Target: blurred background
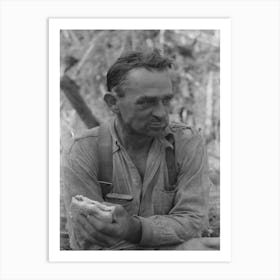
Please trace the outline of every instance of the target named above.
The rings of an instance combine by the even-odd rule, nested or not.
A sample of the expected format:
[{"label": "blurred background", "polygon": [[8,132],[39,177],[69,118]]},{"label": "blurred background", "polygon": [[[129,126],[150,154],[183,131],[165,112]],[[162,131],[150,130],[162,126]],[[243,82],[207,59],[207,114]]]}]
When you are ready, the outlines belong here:
[{"label": "blurred background", "polygon": [[[93,127],[106,120],[112,116],[102,99],[106,91],[106,75],[109,68],[121,54],[133,50],[144,50],[156,48],[160,49],[162,54],[172,59],[174,63],[174,87],[175,97],[171,105],[171,119],[185,123],[200,130],[204,136],[208,151],[209,173],[212,184],[210,194],[209,227],[203,231],[203,236],[216,237],[220,235],[220,97],[220,34],[218,30],[60,30],[60,71],[61,75],[60,112],[61,138],[61,152],[67,144],[67,139],[70,134],[74,135],[84,129]],[[61,249],[69,249],[65,227],[65,208],[61,199]]]}]

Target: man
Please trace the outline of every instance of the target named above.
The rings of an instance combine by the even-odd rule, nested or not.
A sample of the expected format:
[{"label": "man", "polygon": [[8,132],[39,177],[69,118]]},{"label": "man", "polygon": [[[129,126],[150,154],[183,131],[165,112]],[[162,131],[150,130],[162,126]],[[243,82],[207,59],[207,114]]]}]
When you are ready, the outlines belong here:
[{"label": "man", "polygon": [[[138,52],[132,52],[119,58],[111,67],[107,74],[107,85],[108,93],[104,96],[105,101],[116,117],[109,125],[109,129],[112,139],[112,160],[113,168],[111,193],[131,195],[133,200],[122,205],[118,205],[113,215],[114,223],[107,223],[92,216],[79,215],[71,216],[71,200],[76,195],[82,195],[90,199],[102,202],[107,199],[102,194],[102,187],[98,181],[98,144],[99,128],[95,128],[83,136],[76,139],[64,157],[63,169],[65,190],[64,199],[68,216],[68,225],[71,248],[80,250],[91,249],[194,249],[204,249],[203,245],[194,238],[199,236],[208,211],[209,185],[206,152],[202,137],[198,133],[182,124],[175,124],[169,123],[169,110],[170,102],[173,96],[171,79],[170,75],[171,61],[156,51],[146,53]],[[170,151],[174,154],[175,160],[173,165],[176,172],[176,179],[173,185],[170,180],[170,166],[165,157]]]}]

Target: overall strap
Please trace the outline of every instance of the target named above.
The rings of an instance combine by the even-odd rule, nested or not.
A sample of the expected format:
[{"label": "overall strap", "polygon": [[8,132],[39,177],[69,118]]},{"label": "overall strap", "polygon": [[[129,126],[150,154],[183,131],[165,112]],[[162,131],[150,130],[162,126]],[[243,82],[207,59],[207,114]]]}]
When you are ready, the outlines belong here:
[{"label": "overall strap", "polygon": [[167,139],[173,146],[173,148],[169,147],[166,148],[166,162],[168,171],[169,183],[171,189],[173,189],[175,186],[177,182],[177,172],[176,168],[175,151],[175,140],[173,135],[170,135]]},{"label": "overall strap", "polygon": [[113,164],[112,151],[112,139],[108,123],[104,123],[100,125],[98,133],[98,180],[100,184],[102,192],[103,197],[105,197],[105,195],[111,191],[112,187]]}]

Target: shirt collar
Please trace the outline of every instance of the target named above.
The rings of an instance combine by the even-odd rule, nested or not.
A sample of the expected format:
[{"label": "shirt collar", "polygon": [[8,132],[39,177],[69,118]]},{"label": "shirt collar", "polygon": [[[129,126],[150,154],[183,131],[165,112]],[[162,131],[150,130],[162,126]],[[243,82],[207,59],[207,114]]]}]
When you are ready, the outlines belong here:
[{"label": "shirt collar", "polygon": [[[174,133],[171,129],[170,126],[171,125],[167,126],[164,133],[162,137],[159,137],[157,138],[159,142],[163,144],[166,148],[170,147],[170,148],[174,149],[174,142],[175,144],[174,137]],[[110,122],[109,128],[111,133],[112,139],[112,153],[114,153],[119,150],[122,146],[119,140],[116,130],[115,126],[116,118],[113,118]]]},{"label": "shirt collar", "polygon": [[121,145],[120,141],[119,141],[115,127],[116,118],[114,118],[110,120],[110,123],[109,128],[111,133],[112,139],[112,153],[114,153],[120,149]]},{"label": "shirt collar", "polygon": [[173,149],[174,149],[175,140],[173,131],[170,129],[170,125],[166,127],[165,132],[163,137],[159,138],[158,138],[160,142],[162,142],[166,148],[169,147]]}]

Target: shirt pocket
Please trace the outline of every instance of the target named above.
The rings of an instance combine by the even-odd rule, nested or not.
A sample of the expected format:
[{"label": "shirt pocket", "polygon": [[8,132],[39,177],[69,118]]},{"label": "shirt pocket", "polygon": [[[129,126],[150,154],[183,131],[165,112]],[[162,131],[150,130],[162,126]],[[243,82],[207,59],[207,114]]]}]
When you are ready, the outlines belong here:
[{"label": "shirt pocket", "polygon": [[175,196],[177,192],[177,188],[171,189],[167,187],[163,188],[159,188],[161,187],[155,189],[153,193],[153,200],[154,214],[157,215],[163,215],[168,214],[174,205]]}]

